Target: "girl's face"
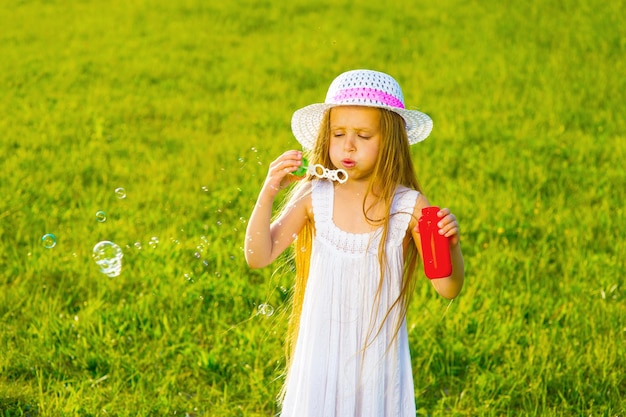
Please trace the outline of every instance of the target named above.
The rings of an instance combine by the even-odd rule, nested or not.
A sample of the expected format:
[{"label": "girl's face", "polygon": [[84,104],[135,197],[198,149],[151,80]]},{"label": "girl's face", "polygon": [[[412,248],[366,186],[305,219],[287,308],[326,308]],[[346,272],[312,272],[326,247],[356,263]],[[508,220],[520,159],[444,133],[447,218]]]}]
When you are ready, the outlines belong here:
[{"label": "girl's face", "polygon": [[346,170],[349,180],[368,179],[373,173],[378,157],[381,138],[380,109],[361,106],[340,106],[330,109],[330,140],[329,153],[330,159],[334,166]]}]

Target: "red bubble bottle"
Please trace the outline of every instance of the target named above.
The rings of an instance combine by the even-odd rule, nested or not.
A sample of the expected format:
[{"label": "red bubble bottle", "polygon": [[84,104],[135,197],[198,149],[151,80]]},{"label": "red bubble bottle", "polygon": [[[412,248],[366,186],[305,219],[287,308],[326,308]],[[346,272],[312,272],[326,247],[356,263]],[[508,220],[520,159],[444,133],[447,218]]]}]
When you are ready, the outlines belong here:
[{"label": "red bubble bottle", "polygon": [[450,276],[452,272],[452,267],[450,253],[449,238],[443,235],[439,234],[439,228],[437,224],[440,219],[437,215],[440,209],[436,206],[428,207],[422,209],[422,215],[418,221],[418,227],[420,235],[424,266],[425,275],[430,279],[436,279]]}]

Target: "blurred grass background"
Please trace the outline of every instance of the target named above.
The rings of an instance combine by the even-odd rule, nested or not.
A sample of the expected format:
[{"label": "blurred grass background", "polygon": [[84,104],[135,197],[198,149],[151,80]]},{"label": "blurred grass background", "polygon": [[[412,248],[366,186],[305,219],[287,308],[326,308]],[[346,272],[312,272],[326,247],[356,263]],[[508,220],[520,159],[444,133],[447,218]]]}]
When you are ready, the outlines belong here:
[{"label": "blurred grass background", "polygon": [[[451,304],[437,296],[423,277],[408,317],[419,416],[623,416],[626,412],[626,323],[624,246],[626,35],[622,22],[624,2],[541,0],[515,3],[444,0],[433,2],[343,0],[278,4],[268,1],[6,1],[0,3],[0,193],[0,416],[90,416],[111,415],[266,416],[278,413],[275,397],[280,389],[286,314],[292,278],[288,260],[262,270],[248,270],[242,256],[243,232],[269,162],[283,150],[298,147],[289,130],[293,110],[323,100],[330,81],[345,69],[368,68],[388,72],[402,84],[407,105],[430,114],[436,125],[430,139],[412,148],[420,180],[430,201],[450,207],[460,219],[468,279],[462,295]],[[93,246],[102,239],[116,242],[124,251],[122,275],[112,279],[100,274],[90,257]],[[40,242],[46,232],[57,236],[56,246],[48,250]],[[262,303],[274,307],[272,316],[256,314]],[[105,223],[95,220],[98,209],[108,214]],[[114,193],[121,186],[127,191],[123,200]]]}]

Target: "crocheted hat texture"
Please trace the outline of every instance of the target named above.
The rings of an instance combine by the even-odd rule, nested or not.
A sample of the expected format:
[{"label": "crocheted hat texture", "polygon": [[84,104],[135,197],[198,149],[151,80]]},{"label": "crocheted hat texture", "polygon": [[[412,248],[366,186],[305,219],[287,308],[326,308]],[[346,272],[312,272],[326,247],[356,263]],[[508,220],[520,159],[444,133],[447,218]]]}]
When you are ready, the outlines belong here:
[{"label": "crocheted hat texture", "polygon": [[423,140],[432,132],[433,120],[425,113],[415,110],[409,110],[405,108],[404,97],[400,86],[394,78],[382,72],[361,69],[345,72],[334,79],[328,90],[324,103],[311,104],[294,112],[292,119],[292,132],[304,149],[311,150],[315,143],[324,113],[327,109],[338,106],[362,106],[383,108],[393,111],[402,116],[405,121],[409,143],[414,144]]}]

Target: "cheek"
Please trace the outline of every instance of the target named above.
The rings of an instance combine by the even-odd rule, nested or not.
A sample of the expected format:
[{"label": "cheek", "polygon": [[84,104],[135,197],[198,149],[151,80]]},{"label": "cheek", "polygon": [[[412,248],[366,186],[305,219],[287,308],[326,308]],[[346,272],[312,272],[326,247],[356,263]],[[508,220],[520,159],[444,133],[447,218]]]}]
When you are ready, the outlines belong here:
[{"label": "cheek", "polygon": [[328,156],[329,160],[333,166],[334,167],[328,167],[331,168],[336,169],[342,158],[343,152],[340,146],[339,146],[335,143],[333,146],[332,142],[329,147],[329,154]]},{"label": "cheek", "polygon": [[331,140],[329,144],[329,152],[331,156],[339,151],[341,147],[340,146],[338,141],[336,140]]},{"label": "cheek", "polygon": [[378,143],[371,143],[369,147],[368,145],[368,153],[373,157],[377,157],[381,149]]}]

